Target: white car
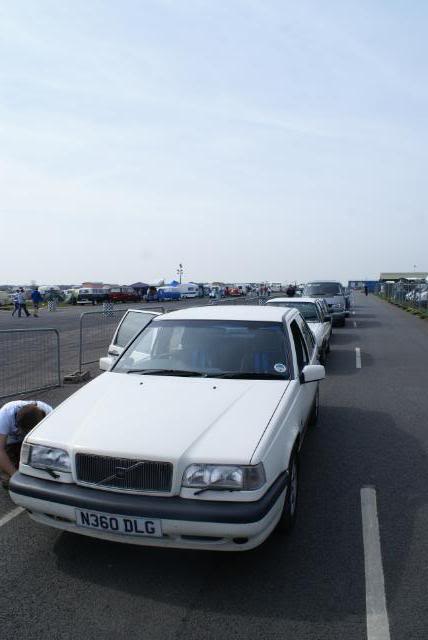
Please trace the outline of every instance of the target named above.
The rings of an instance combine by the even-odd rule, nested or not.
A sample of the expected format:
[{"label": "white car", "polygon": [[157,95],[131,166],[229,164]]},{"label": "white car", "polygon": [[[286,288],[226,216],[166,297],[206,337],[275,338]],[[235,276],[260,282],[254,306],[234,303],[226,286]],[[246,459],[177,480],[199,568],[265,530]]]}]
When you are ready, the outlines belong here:
[{"label": "white car", "polygon": [[294,309],[240,305],[232,307],[212,306],[184,309],[156,317],[133,339],[111,370],[93,380],[59,406],[27,435],[22,448],[19,471],[10,480],[10,495],[13,501],[26,509],[35,521],[64,530],[113,541],[153,546],[219,550],[248,550],[261,544],[276,527],[288,532],[296,521],[299,458],[307,426],[317,420],[319,402],[318,381],[325,377],[324,367],[317,364],[317,351],[313,335],[300,314]]},{"label": "white car", "polygon": [[330,348],[330,341],[332,330],[332,323],[331,316],[324,313],[323,308],[318,300],[302,297],[297,299],[293,297],[291,298],[278,298],[269,299],[266,304],[270,306],[274,306],[292,308],[296,308],[307,322],[315,337],[318,349],[319,358],[320,364],[325,364]]}]

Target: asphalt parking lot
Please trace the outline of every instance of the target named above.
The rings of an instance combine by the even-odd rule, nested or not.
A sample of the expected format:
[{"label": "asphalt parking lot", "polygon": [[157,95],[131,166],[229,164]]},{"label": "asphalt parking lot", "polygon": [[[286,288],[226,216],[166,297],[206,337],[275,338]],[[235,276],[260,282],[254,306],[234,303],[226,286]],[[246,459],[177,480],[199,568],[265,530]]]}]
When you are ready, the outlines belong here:
[{"label": "asphalt parking lot", "polygon": [[[326,380],[321,383],[321,413],[318,425],[307,434],[301,461],[298,524],[289,538],[276,533],[257,550],[240,554],[155,549],[105,542],[38,526],[23,513],[13,517],[15,508],[4,491],[0,495],[0,555],[3,600],[0,617],[3,638],[79,638],[110,639],[140,637],[147,639],[217,639],[221,638],[317,640],[361,640],[368,637],[366,595],[372,587],[362,523],[362,497],[370,486],[376,495],[387,612],[387,627],[370,627],[384,635],[371,636],[369,640],[425,639],[428,635],[428,608],[425,601],[428,578],[428,469],[427,392],[428,324],[376,298],[359,296],[345,328],[334,329]],[[67,339],[73,340],[79,310],[72,309],[52,314]],[[76,389],[68,386],[39,396],[56,404]],[[0,315],[0,329],[18,324]],[[23,318],[20,323],[37,321]]]}]

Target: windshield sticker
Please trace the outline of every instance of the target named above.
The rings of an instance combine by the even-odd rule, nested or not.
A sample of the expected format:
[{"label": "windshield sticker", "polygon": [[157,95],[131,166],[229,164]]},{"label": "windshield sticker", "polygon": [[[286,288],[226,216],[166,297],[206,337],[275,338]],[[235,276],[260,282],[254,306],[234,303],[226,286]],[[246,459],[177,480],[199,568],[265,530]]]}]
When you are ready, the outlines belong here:
[{"label": "windshield sticker", "polygon": [[276,363],[274,366],[274,370],[278,373],[285,373],[286,371],[286,366],[282,363]]}]

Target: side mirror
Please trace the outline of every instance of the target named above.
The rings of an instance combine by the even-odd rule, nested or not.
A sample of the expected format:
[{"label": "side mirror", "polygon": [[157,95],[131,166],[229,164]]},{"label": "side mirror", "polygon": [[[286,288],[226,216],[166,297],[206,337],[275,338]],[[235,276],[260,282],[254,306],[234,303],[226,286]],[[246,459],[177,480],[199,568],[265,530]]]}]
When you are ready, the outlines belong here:
[{"label": "side mirror", "polygon": [[107,371],[109,371],[112,367],[115,361],[114,359],[108,356],[104,357],[101,357],[99,361],[99,366],[100,370]]},{"label": "side mirror", "polygon": [[324,318],[324,322],[330,322],[332,319],[330,315],[325,315]]},{"label": "side mirror", "polygon": [[321,365],[306,365],[303,369],[301,373],[301,380],[302,384],[321,380],[325,378],[325,367]]}]

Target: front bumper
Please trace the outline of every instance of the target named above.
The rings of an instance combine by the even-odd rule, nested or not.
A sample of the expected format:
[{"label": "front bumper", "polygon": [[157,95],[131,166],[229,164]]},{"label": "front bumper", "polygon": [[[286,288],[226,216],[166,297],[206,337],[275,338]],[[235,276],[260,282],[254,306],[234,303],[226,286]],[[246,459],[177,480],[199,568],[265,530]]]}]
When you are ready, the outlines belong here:
[{"label": "front bumper", "polygon": [[[254,502],[226,502],[186,499],[178,497],[161,497],[133,495],[101,491],[72,484],[62,484],[25,475],[18,472],[10,480],[10,496],[16,504],[28,510],[32,518],[38,522],[64,530],[113,541],[150,546],[243,551],[256,547],[268,537],[279,520],[284,502],[288,474],[282,473],[260,499]],[[155,518],[162,521],[162,537],[157,538],[123,535],[82,528],[76,525],[76,508],[118,515]]]}]

